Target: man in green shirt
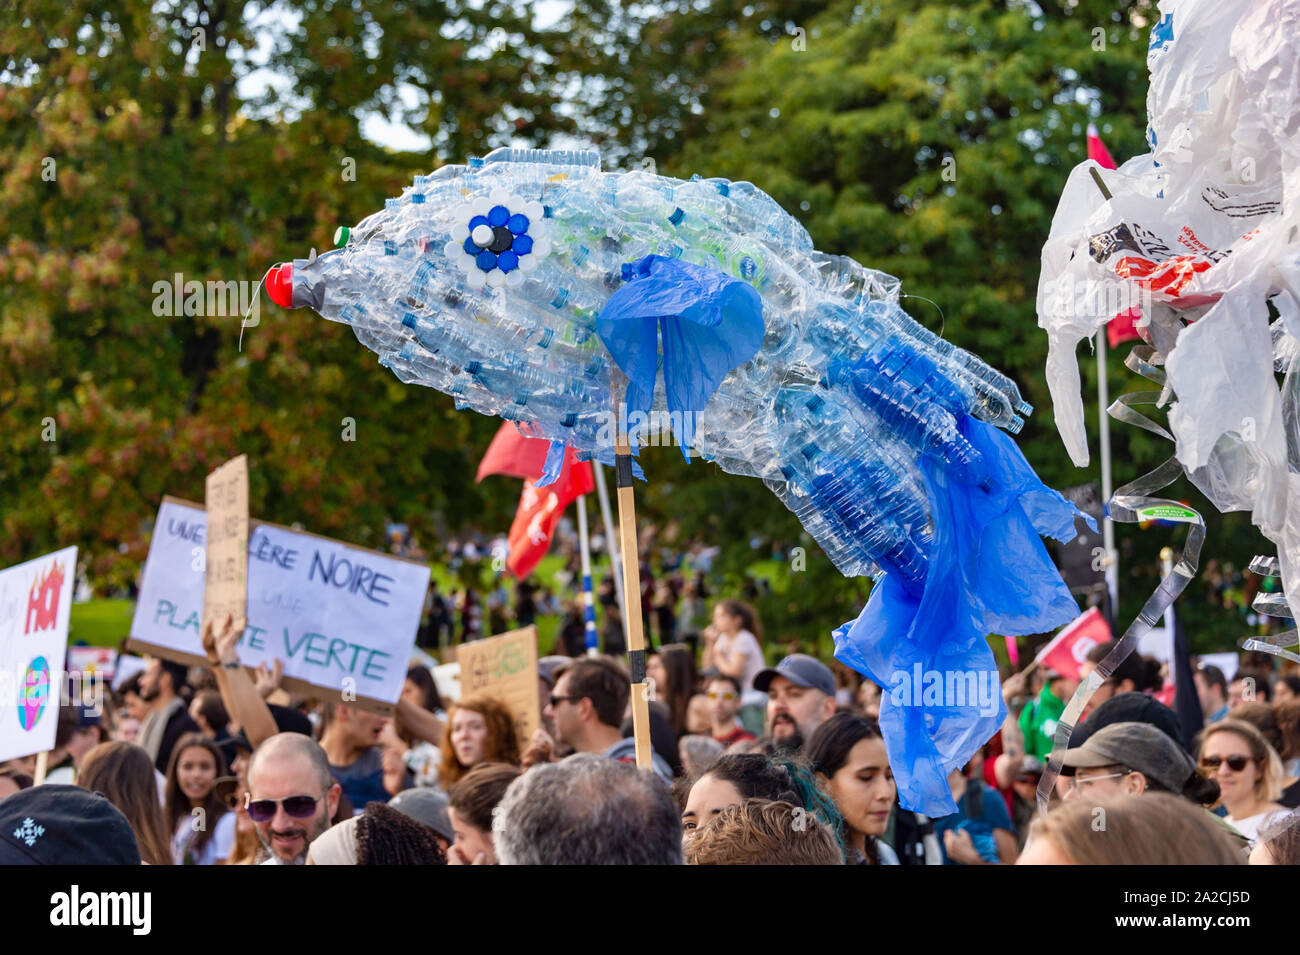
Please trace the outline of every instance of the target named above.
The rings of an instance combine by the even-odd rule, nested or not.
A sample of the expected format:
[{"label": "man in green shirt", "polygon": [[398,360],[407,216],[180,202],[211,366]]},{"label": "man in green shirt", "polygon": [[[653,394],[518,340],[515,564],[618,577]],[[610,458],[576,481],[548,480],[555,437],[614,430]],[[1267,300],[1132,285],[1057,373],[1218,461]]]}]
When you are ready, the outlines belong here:
[{"label": "man in green shirt", "polygon": [[1046,674],[1046,681],[1037,699],[1026,704],[1020,715],[1019,724],[1024,736],[1026,754],[1046,761],[1051,752],[1058,721],[1077,686],[1075,682],[1055,671],[1049,670]]}]

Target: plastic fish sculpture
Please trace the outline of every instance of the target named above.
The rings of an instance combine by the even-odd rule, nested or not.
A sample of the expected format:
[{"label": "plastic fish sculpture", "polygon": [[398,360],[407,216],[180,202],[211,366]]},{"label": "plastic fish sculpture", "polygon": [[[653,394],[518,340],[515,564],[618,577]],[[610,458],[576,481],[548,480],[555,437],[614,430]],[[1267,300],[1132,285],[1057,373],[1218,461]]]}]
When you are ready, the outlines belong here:
[{"label": "plastic fish sculpture", "polygon": [[845,575],[879,578],[862,618],[836,632],[837,656],[887,689],[881,719],[904,805],[939,816],[955,810],[945,779],[997,730],[1006,709],[955,696],[916,707],[893,700],[897,674],[957,668],[969,673],[996,671],[986,635],[1042,633],[1078,614],[1038,535],[1073,538],[1075,509],[1039,482],[1010,438],[1031,411],[1010,379],[915,323],[899,306],[899,280],[840,256],[818,253],[804,227],[752,183],[694,177],[687,182],[642,171],[606,172],[596,152],[501,149],[421,177],[383,209],[336,235],[337,250],[278,266],[267,275],[268,292],[283,307],[307,307],[348,326],[402,381],[436,388],[462,407],[514,421],[524,433],[552,441],[552,477],[569,447],[581,458],[611,462],[620,426],[636,440],[667,424],[686,454],[765,481]]}]

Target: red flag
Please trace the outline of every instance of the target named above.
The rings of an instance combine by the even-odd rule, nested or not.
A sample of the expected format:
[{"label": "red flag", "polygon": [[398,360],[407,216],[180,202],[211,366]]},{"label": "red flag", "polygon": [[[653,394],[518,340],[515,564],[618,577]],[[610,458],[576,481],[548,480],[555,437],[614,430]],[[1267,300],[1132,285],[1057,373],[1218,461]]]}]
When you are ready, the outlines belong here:
[{"label": "red flag", "polygon": [[478,481],[493,473],[524,478],[525,482],[518,509],[508,536],[509,552],[507,567],[519,580],[526,577],[549,550],[555,527],[568,504],[578,496],[594,491],[594,475],[589,462],[577,462],[575,451],[567,447],[560,475],[552,485],[538,489],[535,483],[542,476],[550,444],[547,440],[523,436],[514,424],[508,421],[503,423],[480,463],[477,476]]},{"label": "red flag", "polygon": [[1114,348],[1126,341],[1142,339],[1134,324],[1141,318],[1141,308],[1133,307],[1117,314],[1107,325],[1107,339],[1110,347]]},{"label": "red flag", "polygon": [[544,439],[528,437],[520,433],[514,422],[504,421],[482,459],[475,480],[480,482],[488,475],[498,474],[536,480],[542,476],[550,442]]},{"label": "red flag", "polygon": [[1035,659],[1043,665],[1075,681],[1080,680],[1079,671],[1088,654],[1094,647],[1111,639],[1110,627],[1098,609],[1093,607],[1066,626],[1047,644],[1037,652]]},{"label": "red flag", "polygon": [[1095,161],[1105,169],[1116,169],[1117,167],[1107,148],[1101,139],[1095,125],[1090,123],[1087,128],[1087,143],[1088,159]]},{"label": "red flag", "polygon": [[509,552],[507,567],[517,579],[525,578],[548,552],[556,525],[564,510],[573,499],[594,490],[594,476],[589,462],[577,462],[574,450],[568,447],[560,477],[550,486],[537,488],[534,480],[526,480],[517,512],[508,536]]}]

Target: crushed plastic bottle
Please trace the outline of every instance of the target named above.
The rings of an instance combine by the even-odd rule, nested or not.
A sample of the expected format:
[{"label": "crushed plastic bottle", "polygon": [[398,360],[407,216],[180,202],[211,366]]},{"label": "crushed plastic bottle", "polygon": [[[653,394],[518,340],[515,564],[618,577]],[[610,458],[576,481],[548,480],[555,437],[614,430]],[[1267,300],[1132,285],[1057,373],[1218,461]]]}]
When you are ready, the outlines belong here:
[{"label": "crushed plastic bottle", "polygon": [[[877,578],[862,618],[836,632],[836,656],[884,686],[897,666],[982,671],[994,668],[987,635],[1045,633],[1075,616],[1078,610],[1038,536],[1072,535],[1074,508],[1038,480],[1010,438],[1031,411],[1010,379],[916,323],[899,305],[900,281],[847,258],[818,252],[804,227],[753,184],[716,179],[675,180],[644,171],[603,172],[595,152],[505,149],[425,176],[340,236],[341,249],[273,269],[271,298],[285,307],[311,307],[330,320],[343,322],[402,380],[451,394],[457,406],[514,421],[525,434],[553,441],[549,462],[566,446],[580,459],[612,462],[615,439],[626,429],[636,445],[672,442],[730,472],[763,479],[844,574]],[[880,720],[904,807],[938,817],[956,811],[945,782],[1000,726],[1002,714],[954,706],[905,712],[885,696]]]},{"label": "crushed plastic bottle", "polygon": [[[753,184],[714,178],[682,181],[643,171],[603,172],[595,151],[500,149],[481,159],[421,176],[381,210],[343,231],[344,247],[285,267],[283,305],[311,306],[327,318],[348,324],[400,379],[445,391],[462,407],[516,421],[532,435],[564,443],[586,456],[609,457],[620,419],[644,439],[688,438],[693,452],[727,470],[768,480],[845,574],[867,574],[886,568],[912,578],[924,577],[928,510],[916,462],[923,454],[944,465],[961,484],[988,489],[986,467],[957,431],[967,413],[1015,433],[1029,409],[1010,379],[916,323],[898,304],[899,281],[844,257],[819,253],[802,225]],[[761,298],[763,329],[756,355],[729,372],[703,408],[686,415],[668,406],[661,383],[647,416],[614,408],[613,363],[595,328],[604,305],[626,282],[625,266],[650,256],[679,260],[747,283]],[[783,385],[819,399],[800,421],[774,398]],[[857,431],[844,437],[845,414]]]}]

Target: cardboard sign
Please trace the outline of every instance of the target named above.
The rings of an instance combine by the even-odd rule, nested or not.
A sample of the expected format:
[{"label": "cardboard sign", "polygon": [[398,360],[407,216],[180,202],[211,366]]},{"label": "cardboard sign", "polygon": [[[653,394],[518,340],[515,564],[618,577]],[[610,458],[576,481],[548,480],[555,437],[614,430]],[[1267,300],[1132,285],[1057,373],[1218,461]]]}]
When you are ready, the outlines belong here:
[{"label": "cardboard sign", "polygon": [[76,547],[72,547],[0,571],[0,762],[53,749],[62,689],[67,681],[64,671],[71,603],[76,573]]},{"label": "cardboard sign", "polygon": [[208,526],[205,551],[206,573],[201,627],[213,621],[219,623],[231,616],[235,629],[242,630],[246,627],[248,547],[249,529],[248,504],[248,472],[246,456],[240,455],[210,473],[206,479],[205,498]]},{"label": "cardboard sign", "polygon": [[476,695],[491,696],[507,707],[514,719],[520,745],[525,746],[540,725],[537,656],[537,630],[531,626],[492,637],[459,645],[456,650],[461,700]]},{"label": "cardboard sign", "polygon": [[[238,647],[239,661],[250,667],[282,660],[285,690],[324,699],[353,703],[381,712],[391,712],[402,690],[430,578],[429,566],[262,521],[250,521],[247,585],[249,618]],[[205,579],[203,561],[207,524],[204,509],[191,503],[165,497],[156,522],[132,625],[130,648],[187,664],[210,665],[199,640]]]}]

